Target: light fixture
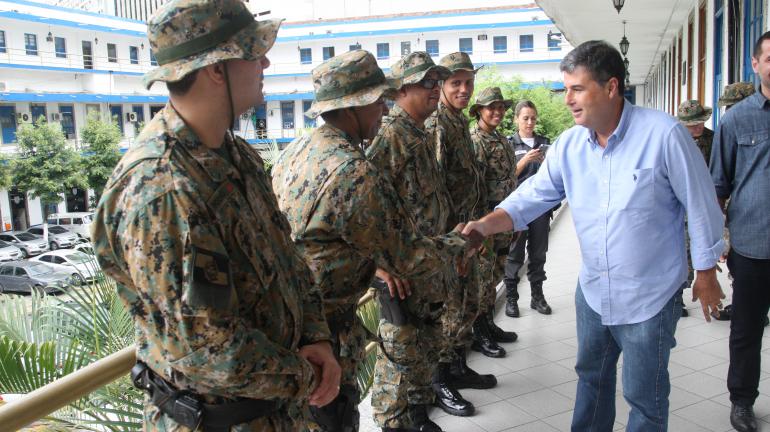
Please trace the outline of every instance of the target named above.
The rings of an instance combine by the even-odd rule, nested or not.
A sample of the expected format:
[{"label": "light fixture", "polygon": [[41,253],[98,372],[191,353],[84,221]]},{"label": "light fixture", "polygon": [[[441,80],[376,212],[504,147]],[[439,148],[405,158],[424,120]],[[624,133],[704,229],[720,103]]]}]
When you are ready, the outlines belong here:
[{"label": "light fixture", "polygon": [[613,1],[613,5],[619,14],[624,5],[625,1],[626,0],[611,0]]},{"label": "light fixture", "polygon": [[46,37],[46,41],[49,42],[53,42],[53,36],[51,31],[49,31]]},{"label": "light fixture", "polygon": [[623,64],[624,62],[625,70],[628,71],[629,69],[629,63],[630,63],[627,57],[624,57]]},{"label": "light fixture", "polygon": [[143,41],[140,45],[140,49],[142,49],[143,51],[144,47],[145,47]]},{"label": "light fixture", "polygon": [[624,31],[623,36],[619,44],[620,49],[621,53],[625,56],[627,55],[630,43],[629,42],[626,36],[625,25],[626,27],[626,22],[627,21],[623,20],[623,25]]},{"label": "light fixture", "polygon": [[625,78],[625,86],[628,87],[630,86],[630,74],[627,69],[626,71]]},{"label": "light fixture", "polygon": [[94,41],[95,44],[98,44],[98,38],[95,38]]}]

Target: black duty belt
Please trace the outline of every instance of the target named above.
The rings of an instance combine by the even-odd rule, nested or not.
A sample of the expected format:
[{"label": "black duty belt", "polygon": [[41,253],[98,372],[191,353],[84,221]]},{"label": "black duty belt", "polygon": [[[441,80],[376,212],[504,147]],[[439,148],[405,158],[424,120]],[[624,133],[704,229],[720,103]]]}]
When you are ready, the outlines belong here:
[{"label": "black duty belt", "polygon": [[131,371],[131,378],[136,387],[149,393],[153,404],[162,412],[170,417],[176,422],[193,430],[200,428],[206,431],[228,431],[231,426],[249,422],[255,419],[269,415],[279,409],[278,402],[265,400],[247,399],[218,404],[211,404],[203,403],[201,397],[194,393],[187,391],[181,391],[151,370],[145,363],[138,361]]}]

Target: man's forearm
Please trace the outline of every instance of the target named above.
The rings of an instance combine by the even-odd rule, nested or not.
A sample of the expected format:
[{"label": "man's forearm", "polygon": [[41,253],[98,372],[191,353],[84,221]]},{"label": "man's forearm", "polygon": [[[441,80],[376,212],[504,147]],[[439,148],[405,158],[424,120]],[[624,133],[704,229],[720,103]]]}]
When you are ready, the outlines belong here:
[{"label": "man's forearm", "polygon": [[488,214],[478,221],[472,222],[466,226],[466,230],[475,229],[487,237],[499,233],[513,230],[513,222],[509,215],[502,209],[497,209]]}]

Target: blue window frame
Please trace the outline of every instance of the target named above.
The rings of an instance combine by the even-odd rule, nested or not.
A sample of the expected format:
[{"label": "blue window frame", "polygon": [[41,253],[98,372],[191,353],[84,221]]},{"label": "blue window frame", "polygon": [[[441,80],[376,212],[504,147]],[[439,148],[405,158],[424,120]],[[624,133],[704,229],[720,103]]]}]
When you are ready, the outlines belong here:
[{"label": "blue window frame", "polygon": [[152,66],[158,66],[158,64],[154,54],[151,49],[150,51],[150,62]]},{"label": "blue window frame", "polygon": [[282,129],[295,129],[294,116],[294,101],[281,101],[281,109]]},{"label": "blue window frame", "polygon": [[758,78],[753,71],[751,64],[751,60],[753,53],[753,49],[756,42],[763,33],[764,26],[763,21],[764,14],[763,9],[764,0],[745,0],[744,9],[744,81],[749,81],[758,84],[759,82]]},{"label": "blue window frame", "polygon": [[76,137],[75,132],[75,126],[74,109],[73,105],[59,105],[59,112],[61,116],[60,123],[62,129],[68,139],[73,139]]},{"label": "blue window frame", "polygon": [[430,56],[435,57],[439,55],[439,41],[437,40],[426,40],[426,51]]},{"label": "blue window frame", "polygon": [[335,56],[335,50],[333,46],[329,47],[323,47],[323,60],[327,60]]},{"label": "blue window frame", "polygon": [[55,37],[55,54],[57,58],[66,58],[67,56],[66,45],[66,39],[62,37]]},{"label": "blue window frame", "polygon": [[472,38],[459,38],[459,51],[464,53],[471,54],[473,53],[473,49]]},{"label": "blue window frame", "polygon": [[6,53],[6,44],[5,31],[0,30],[0,53]]},{"label": "blue window frame", "polygon": [[301,64],[311,64],[312,62],[312,52],[311,48],[302,48],[298,51],[300,51],[300,60]]},{"label": "blue window frame", "polygon": [[122,105],[110,105],[109,108],[111,120],[112,122],[116,122],[121,132],[122,136],[124,132],[123,109]]},{"label": "blue window frame", "polygon": [[546,37],[548,38],[547,45],[549,51],[561,51],[561,45],[562,33],[549,33]]},{"label": "blue window frame", "polygon": [[38,55],[37,35],[33,34],[25,33],[24,37],[25,39],[25,45],[26,55],[34,55],[34,56]]},{"label": "blue window frame", "polygon": [[134,46],[130,46],[129,49],[130,59],[130,63],[133,64],[139,64],[139,60],[138,47]]},{"label": "blue window frame", "polygon": [[45,104],[30,104],[31,119],[33,124],[36,124],[39,120],[41,116],[44,122],[47,121],[47,112]]},{"label": "blue window frame", "polygon": [[389,43],[377,43],[377,59],[388,59],[389,57]]},{"label": "blue window frame", "polygon": [[717,109],[719,96],[722,90],[724,79],[724,75],[722,65],[722,58],[724,50],[723,39],[723,34],[725,11],[723,0],[716,0],[714,6],[715,10],[714,17],[714,50],[715,54],[713,82],[714,93],[713,96],[713,105],[715,108],[713,111],[713,123],[714,129],[718,124],[721,110]]},{"label": "blue window frame", "polygon": [[[312,128],[316,127],[316,119],[314,118],[308,117],[307,115],[303,115],[304,119],[304,127],[307,128]],[[304,100],[303,103],[303,113],[308,111],[309,110],[311,106],[313,101],[311,100]]]},{"label": "blue window frame", "polygon": [[534,48],[533,35],[529,34],[530,35],[519,35],[519,52],[533,52]]},{"label": "blue window frame", "polygon": [[493,38],[493,47],[494,53],[507,53],[507,37],[505,36],[496,36],[494,37]]}]

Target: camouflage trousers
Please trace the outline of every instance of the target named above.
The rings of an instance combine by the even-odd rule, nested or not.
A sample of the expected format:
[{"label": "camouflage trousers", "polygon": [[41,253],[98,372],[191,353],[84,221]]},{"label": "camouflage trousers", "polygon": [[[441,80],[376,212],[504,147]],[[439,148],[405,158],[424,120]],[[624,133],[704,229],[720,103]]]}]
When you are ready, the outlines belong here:
[{"label": "camouflage trousers", "polygon": [[306,431],[315,432],[336,432],[338,428],[323,427],[321,418],[330,417],[340,420],[337,414],[338,408],[346,406],[353,411],[349,417],[353,432],[358,430],[360,416],[357,405],[360,401],[360,390],[358,386],[357,375],[358,369],[365,356],[365,348],[367,341],[367,332],[358,317],[355,315],[351,323],[336,323],[334,317],[326,317],[330,323],[332,348],[342,370],[342,374],[340,386],[340,394],[329,404],[321,408],[309,407],[306,411]]},{"label": "camouflage trousers", "polygon": [[457,359],[456,349],[469,347],[472,340],[472,325],[480,313],[480,302],[482,298],[480,274],[480,265],[478,257],[474,257],[468,264],[468,272],[466,276],[459,278],[459,289],[450,291],[446,303],[446,310],[442,318],[443,338],[448,341],[440,353],[440,362],[451,362]]},{"label": "camouflage trousers", "polygon": [[482,289],[480,291],[480,311],[484,313],[494,308],[496,299],[496,288],[504,276],[508,250],[505,248],[505,253],[501,255],[495,252],[492,256],[485,256],[480,258],[480,263],[479,270]]}]

